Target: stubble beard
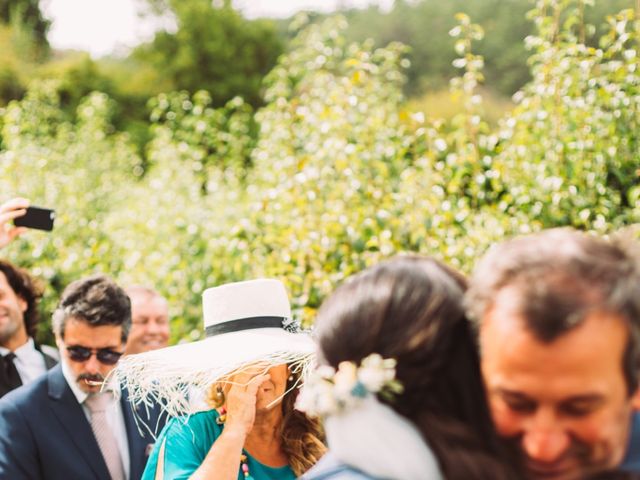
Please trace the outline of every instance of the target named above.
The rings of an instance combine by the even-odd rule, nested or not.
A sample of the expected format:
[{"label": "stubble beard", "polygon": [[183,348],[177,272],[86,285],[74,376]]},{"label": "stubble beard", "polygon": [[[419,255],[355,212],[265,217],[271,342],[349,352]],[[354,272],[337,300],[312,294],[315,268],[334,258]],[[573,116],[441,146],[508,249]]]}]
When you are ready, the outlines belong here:
[{"label": "stubble beard", "polygon": [[8,322],[2,327],[0,327],[0,345],[4,345],[8,344],[10,340],[14,337],[21,327],[21,322],[24,320],[9,312],[7,314]]}]

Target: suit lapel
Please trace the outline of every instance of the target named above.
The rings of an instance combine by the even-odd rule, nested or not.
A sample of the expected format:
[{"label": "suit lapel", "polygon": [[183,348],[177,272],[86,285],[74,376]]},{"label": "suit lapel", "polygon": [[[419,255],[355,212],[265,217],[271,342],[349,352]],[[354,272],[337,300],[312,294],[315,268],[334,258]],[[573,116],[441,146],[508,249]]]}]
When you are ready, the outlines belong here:
[{"label": "suit lapel", "polygon": [[70,440],[76,447],[80,457],[84,459],[99,479],[109,480],[109,474],[98,445],[85,414],[66,381],[62,373],[61,367],[58,366],[48,372],[48,384],[51,409],[67,433]]},{"label": "suit lapel", "polygon": [[58,363],[57,360],[47,354],[43,352],[41,352],[43,356],[45,364],[45,366],[47,370],[51,370]]},{"label": "suit lapel", "polygon": [[58,362],[58,360],[43,351],[43,350],[39,344],[34,342],[34,346],[36,350],[40,352],[43,357],[45,364],[46,371],[47,370],[51,370],[54,366],[56,366]]},{"label": "suit lapel", "polygon": [[[130,461],[130,478],[140,478],[144,470],[148,454],[147,450],[148,446],[147,438],[140,433],[141,429],[144,433],[144,425],[140,425],[140,430],[136,421],[132,405],[129,403],[127,391],[122,389],[121,404],[128,441]],[[143,415],[138,417],[140,422],[146,420]]]}]

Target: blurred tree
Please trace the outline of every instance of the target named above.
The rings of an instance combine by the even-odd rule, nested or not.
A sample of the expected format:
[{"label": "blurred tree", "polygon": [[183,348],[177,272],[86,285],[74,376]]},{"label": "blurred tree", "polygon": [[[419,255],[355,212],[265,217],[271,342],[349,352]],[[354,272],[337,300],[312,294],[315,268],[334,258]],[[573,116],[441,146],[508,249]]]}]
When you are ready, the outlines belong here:
[{"label": "blurred tree", "polygon": [[11,100],[18,99],[24,94],[25,90],[20,76],[21,68],[24,64],[21,58],[20,53],[16,47],[14,31],[11,27],[0,25],[0,106],[5,105]]},{"label": "blurred tree", "polygon": [[[428,89],[441,88],[455,72],[452,62],[455,57],[452,40],[446,34],[455,24],[454,16],[458,12],[465,12],[487,32],[486,39],[477,46],[477,52],[486,59],[485,73],[487,86],[505,95],[511,95],[525,84],[531,77],[526,61],[529,55],[524,46],[524,39],[534,33],[534,26],[524,15],[534,6],[531,0],[422,0],[416,1],[396,0],[392,9],[387,13],[374,6],[364,9],[345,12],[350,24],[347,34],[348,38],[358,42],[371,37],[377,46],[385,45],[392,41],[400,41],[412,47],[409,56],[412,64],[407,73],[408,79],[405,91],[409,95],[416,95]],[[587,0],[582,12],[583,20],[594,25],[596,29],[585,28],[586,44],[593,44],[606,28],[605,17],[626,8],[634,8],[637,0],[610,0],[594,3]]]},{"label": "blurred tree", "polygon": [[113,92],[113,84],[100,71],[98,64],[85,52],[71,52],[62,57],[49,62],[41,67],[38,72],[40,77],[58,80],[58,93],[62,107],[71,112],[75,111],[81,100],[93,91],[99,91],[109,93]]},{"label": "blurred tree", "polygon": [[31,34],[32,39],[37,47],[37,52],[40,59],[44,58],[49,52],[49,44],[47,38],[47,33],[51,22],[43,16],[40,6],[40,0],[0,0],[0,22],[9,25],[20,25]]},{"label": "blurred tree", "polygon": [[173,88],[194,93],[199,90],[207,90],[211,95],[213,106],[221,106],[234,97],[241,96],[250,104],[258,106],[261,102],[260,88],[263,76],[274,66],[277,58],[284,48],[272,22],[265,20],[250,21],[243,18],[231,5],[231,1],[215,2],[208,0],[149,0],[153,14],[159,14],[167,9],[173,13],[177,27],[175,33],[164,31],[158,32],[152,42],[137,48],[133,55],[138,61],[150,63],[173,82]]},{"label": "blurred tree", "polygon": [[[146,172],[129,136],[113,131],[114,101],[104,94],[91,93],[70,113],[63,107],[57,85],[34,82],[25,96],[0,111],[3,145],[0,155],[0,191],[6,197],[20,194],[57,210],[56,228],[53,233],[30,232],[7,248],[6,255],[43,279],[48,286],[43,307],[50,313],[61,290],[70,281],[94,272],[108,273],[124,284],[146,282],[157,286],[173,306],[173,339],[196,339],[201,333],[201,291],[209,286],[247,278],[276,277],[286,282],[295,316],[311,324],[323,298],[349,275],[400,251],[430,254],[467,272],[481,253],[503,237],[562,224],[605,234],[640,220],[640,28],[637,9],[611,16],[596,48],[581,41],[588,36],[581,9],[588,0],[538,0],[532,19],[536,29],[529,38],[531,80],[515,97],[515,107],[494,126],[486,120],[482,95],[483,61],[474,48],[481,43],[482,31],[467,15],[457,15],[451,33],[458,75],[451,80],[451,93],[463,109],[447,121],[405,109],[402,92],[406,67],[405,48],[397,43],[374,49],[373,42],[353,43],[346,38],[346,22],[340,17],[308,25],[302,16],[296,24],[298,35],[265,80],[265,104],[254,115],[260,127],[254,148],[252,111],[238,99],[216,108],[206,92],[158,95],[151,103],[153,124]],[[40,339],[51,338],[43,322]],[[244,170],[251,149],[251,168]]]}]

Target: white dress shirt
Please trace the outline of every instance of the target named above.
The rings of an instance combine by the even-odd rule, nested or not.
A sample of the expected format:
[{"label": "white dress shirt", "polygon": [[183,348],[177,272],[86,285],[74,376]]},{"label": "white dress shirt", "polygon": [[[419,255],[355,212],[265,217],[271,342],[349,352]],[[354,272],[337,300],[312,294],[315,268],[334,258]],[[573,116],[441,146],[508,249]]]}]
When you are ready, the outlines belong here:
[{"label": "white dress shirt", "polygon": [[[107,421],[115,436],[123,463],[125,478],[130,479],[130,459],[127,435],[121,403],[114,395],[112,401],[106,412]],[[87,420],[91,423],[91,415],[88,408],[84,403],[89,394],[81,390],[75,381],[75,377],[67,365],[64,359],[61,362],[63,374],[75,397],[82,407]],[[120,388],[117,385],[109,390],[114,391]]]},{"label": "white dress shirt", "polygon": [[[35,347],[34,341],[30,336],[26,343],[19,347],[13,352],[16,356],[14,363],[21,379],[23,385],[28,384],[43,374],[47,371],[43,355]],[[11,352],[9,349],[0,346],[0,354],[3,356]]]}]

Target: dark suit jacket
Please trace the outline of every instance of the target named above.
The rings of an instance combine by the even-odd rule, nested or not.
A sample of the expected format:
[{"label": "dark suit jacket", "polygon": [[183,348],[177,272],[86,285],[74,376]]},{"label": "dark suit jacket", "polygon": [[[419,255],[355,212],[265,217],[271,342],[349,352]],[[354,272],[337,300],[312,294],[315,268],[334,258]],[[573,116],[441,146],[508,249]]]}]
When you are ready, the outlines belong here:
[{"label": "dark suit jacket", "polygon": [[[36,342],[34,345],[36,350],[41,354],[44,360],[45,366],[48,371],[58,363],[57,359],[44,352],[41,347]],[[0,378],[0,398],[10,391],[16,388],[6,383],[5,384],[6,378]],[[20,384],[22,385],[22,380]]]},{"label": "dark suit jacket", "polygon": [[624,470],[634,472],[640,472],[640,412],[635,412],[632,417],[632,422],[631,433],[627,450],[626,456],[621,467]]},{"label": "dark suit jacket", "polygon": [[49,370],[53,368],[53,367],[57,365],[58,361],[57,359],[44,352],[41,346],[37,344],[35,344],[35,348],[41,353],[44,359],[46,369]]},{"label": "dark suit jacket", "polygon": [[[10,392],[0,400],[0,480],[59,480],[94,479],[109,480],[109,474],[89,422],[67,383],[59,365],[34,382]],[[130,479],[139,479],[142,475],[153,438],[148,431],[140,434],[131,408],[123,390],[122,407],[130,454]],[[141,418],[147,425],[158,425],[158,431],[163,427],[164,419],[159,419],[160,409],[156,407],[147,414],[143,411],[138,412]]]}]

